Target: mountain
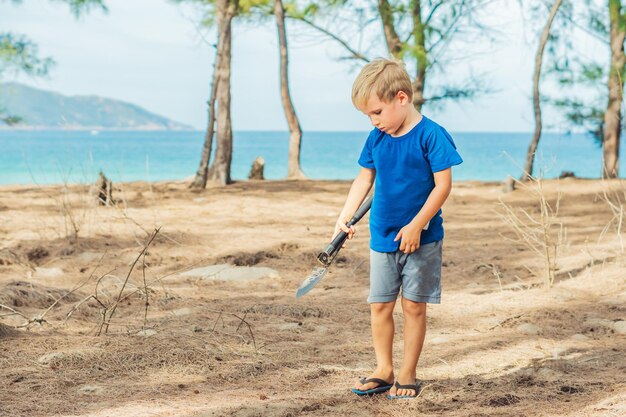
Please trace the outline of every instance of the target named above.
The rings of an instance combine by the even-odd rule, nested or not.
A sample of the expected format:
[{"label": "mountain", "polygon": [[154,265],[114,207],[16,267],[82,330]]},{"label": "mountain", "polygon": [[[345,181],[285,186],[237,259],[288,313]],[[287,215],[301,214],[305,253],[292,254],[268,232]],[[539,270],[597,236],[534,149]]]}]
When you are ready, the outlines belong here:
[{"label": "mountain", "polygon": [[83,96],[65,96],[61,94],[32,87],[17,83],[2,83],[0,87],[0,108],[9,115],[18,117],[23,120],[17,127],[25,128],[50,129],[107,129],[150,130],[188,130],[192,127],[150,112],[134,104],[93,95]]}]

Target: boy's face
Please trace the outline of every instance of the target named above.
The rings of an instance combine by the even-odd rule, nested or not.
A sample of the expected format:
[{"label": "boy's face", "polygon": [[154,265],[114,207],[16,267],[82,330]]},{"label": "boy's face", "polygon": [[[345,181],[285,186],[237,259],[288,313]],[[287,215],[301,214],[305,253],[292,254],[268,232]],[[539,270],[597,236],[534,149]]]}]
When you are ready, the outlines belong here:
[{"label": "boy's face", "polygon": [[408,106],[412,105],[409,101],[408,96],[403,91],[399,91],[391,102],[381,101],[376,93],[372,93],[367,102],[358,108],[369,118],[373,126],[386,133],[392,135],[400,129],[408,115]]}]

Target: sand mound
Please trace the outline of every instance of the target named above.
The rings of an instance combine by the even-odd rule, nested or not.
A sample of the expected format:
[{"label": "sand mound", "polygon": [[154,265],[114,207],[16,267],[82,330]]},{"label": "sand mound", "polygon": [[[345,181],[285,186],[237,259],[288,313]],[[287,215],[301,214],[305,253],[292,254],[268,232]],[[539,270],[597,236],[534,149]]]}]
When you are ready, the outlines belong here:
[{"label": "sand mound", "polygon": [[[68,290],[57,288],[48,287],[40,284],[23,281],[12,281],[0,286],[0,304],[16,307],[25,307],[46,308],[69,292]],[[74,294],[70,294],[65,297],[63,301],[68,302],[75,302],[80,299]]]}]

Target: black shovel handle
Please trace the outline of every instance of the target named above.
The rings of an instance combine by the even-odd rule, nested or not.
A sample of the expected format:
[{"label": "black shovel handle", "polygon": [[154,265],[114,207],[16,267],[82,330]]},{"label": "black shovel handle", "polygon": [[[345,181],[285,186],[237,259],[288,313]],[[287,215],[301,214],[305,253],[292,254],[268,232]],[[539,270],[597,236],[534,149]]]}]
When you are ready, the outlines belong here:
[{"label": "black shovel handle", "polygon": [[[318,260],[324,265],[328,266],[334,255],[343,245],[349,234],[342,230],[338,234],[322,253],[318,254]],[[370,209],[373,200],[373,196],[368,196],[350,220],[345,224],[348,228],[357,223]]]}]

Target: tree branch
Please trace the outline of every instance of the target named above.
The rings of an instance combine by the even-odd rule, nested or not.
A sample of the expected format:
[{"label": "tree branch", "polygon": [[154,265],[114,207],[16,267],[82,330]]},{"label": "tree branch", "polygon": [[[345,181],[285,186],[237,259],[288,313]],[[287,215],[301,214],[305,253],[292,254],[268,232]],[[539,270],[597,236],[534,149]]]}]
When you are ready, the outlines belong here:
[{"label": "tree branch", "polygon": [[343,46],[353,57],[350,58],[360,60],[367,63],[371,60],[365,56],[352,48],[346,41],[342,39],[337,35],[318,25],[312,21],[304,17],[297,17],[287,15],[284,17],[300,21],[321,32],[327,36],[334,40]]}]

